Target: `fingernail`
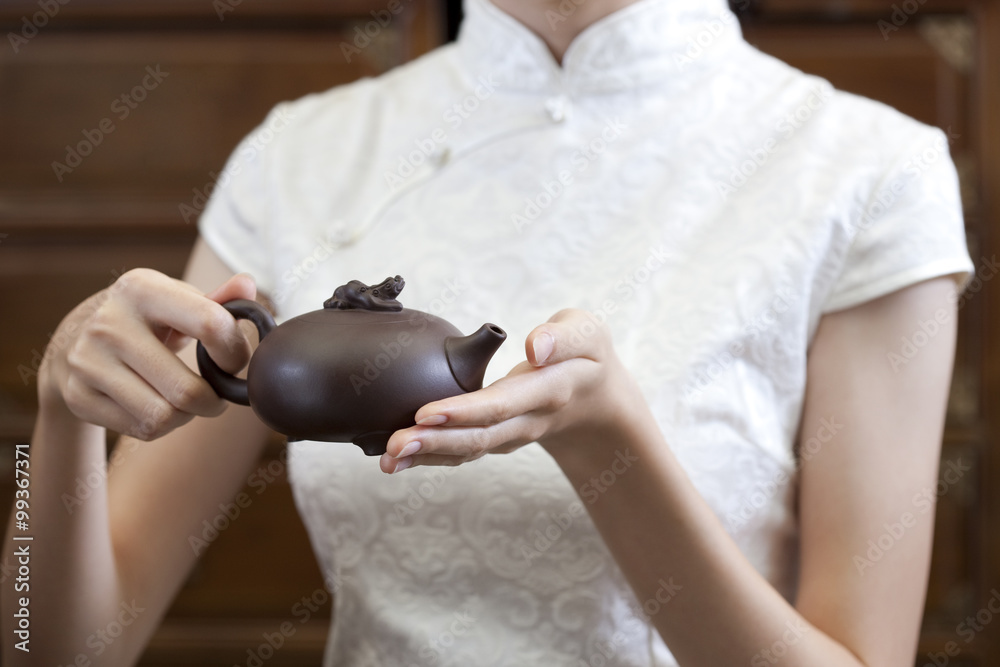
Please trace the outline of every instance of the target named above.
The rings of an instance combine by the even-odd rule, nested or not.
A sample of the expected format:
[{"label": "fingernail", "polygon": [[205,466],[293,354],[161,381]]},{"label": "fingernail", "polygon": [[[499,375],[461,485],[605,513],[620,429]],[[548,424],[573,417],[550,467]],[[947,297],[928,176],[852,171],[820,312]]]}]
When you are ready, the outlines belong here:
[{"label": "fingernail", "polygon": [[541,365],[547,360],[553,351],[554,343],[552,336],[546,333],[541,333],[533,340],[533,348],[536,364]]},{"label": "fingernail", "polygon": [[405,446],[395,458],[400,459],[416,454],[420,450],[421,446],[421,441],[412,441]]},{"label": "fingernail", "polygon": [[413,462],[413,458],[404,458],[398,460],[393,471],[393,474],[397,473],[406,469],[411,466]]},{"label": "fingernail", "polygon": [[443,415],[432,415],[423,418],[417,421],[417,425],[425,425],[432,426],[444,424],[448,420],[447,416]]}]

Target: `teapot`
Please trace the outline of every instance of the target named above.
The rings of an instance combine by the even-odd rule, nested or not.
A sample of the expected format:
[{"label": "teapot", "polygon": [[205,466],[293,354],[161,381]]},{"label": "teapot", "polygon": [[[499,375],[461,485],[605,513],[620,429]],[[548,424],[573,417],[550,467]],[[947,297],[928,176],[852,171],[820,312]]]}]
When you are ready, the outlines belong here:
[{"label": "teapot", "polygon": [[397,298],[406,282],[398,275],[371,287],[355,279],[337,288],[320,310],[309,312],[277,325],[269,312],[255,301],[237,299],[221,305],[237,318],[250,320],[258,330],[260,341],[249,362],[246,381],[219,369],[200,341],[197,346],[197,362],[202,376],[221,397],[238,404],[249,405],[264,424],[293,440],[352,442],[370,456],[384,454],[391,433],[413,425],[416,411],[428,402],[480,389],[488,363],[507,335],[500,327],[488,323],[467,337],[447,321],[424,312],[404,308]]}]

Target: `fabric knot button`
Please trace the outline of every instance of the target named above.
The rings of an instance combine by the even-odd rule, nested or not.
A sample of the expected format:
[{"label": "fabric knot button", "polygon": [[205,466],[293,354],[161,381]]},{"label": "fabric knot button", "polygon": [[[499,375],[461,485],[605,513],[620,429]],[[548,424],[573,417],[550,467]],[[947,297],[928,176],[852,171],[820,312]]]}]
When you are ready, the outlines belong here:
[{"label": "fabric knot button", "polygon": [[545,103],[545,109],[551,120],[558,123],[565,121],[569,115],[570,109],[570,101],[564,96],[559,96],[548,99]]},{"label": "fabric knot button", "polygon": [[446,166],[451,157],[451,149],[448,147],[441,147],[434,151],[430,157],[433,163],[440,167]]}]

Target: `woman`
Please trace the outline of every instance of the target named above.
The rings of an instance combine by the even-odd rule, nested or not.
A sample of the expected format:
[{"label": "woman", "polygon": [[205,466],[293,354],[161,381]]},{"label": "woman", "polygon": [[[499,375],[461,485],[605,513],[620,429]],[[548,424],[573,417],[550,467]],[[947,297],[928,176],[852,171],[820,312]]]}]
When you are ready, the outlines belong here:
[{"label": "woman", "polygon": [[[282,106],[233,157],[207,211],[184,282],[134,270],[65,318],[75,344],[50,353],[39,376],[40,416],[34,438],[34,637],[47,665],[71,661],[97,623],[131,599],[145,610],[100,659],[114,665],[135,661],[195,559],[188,538],[240,489],[260,453],[266,430],[242,407],[225,407],[191,368],[190,337],[200,338],[220,365],[234,371],[247,359],[248,345],[219,302],[255,296],[255,284],[284,318],[317,308],[340,283],[401,274],[408,280],[402,303],[442,315],[466,331],[488,319],[506,328],[511,339],[492,362],[490,387],[422,407],[413,427],[395,433],[378,465],[353,447],[304,442],[289,446],[289,468],[296,498],[337,604],[325,661],[329,665],[768,665],[893,666],[913,663],[928,569],[933,516],[913,499],[934,486],[955,337],[955,299],[973,267],[965,250],[956,182],[944,135],[876,103],[839,92],[748,47],[722,0],[593,0],[578,4],[523,0],[469,0],[460,42],[385,75]],[[68,514],[59,496],[104,459],[104,427],[153,442],[126,440],[125,457],[91,499]],[[900,358],[899,345],[930,320],[939,324],[918,355]]]}]

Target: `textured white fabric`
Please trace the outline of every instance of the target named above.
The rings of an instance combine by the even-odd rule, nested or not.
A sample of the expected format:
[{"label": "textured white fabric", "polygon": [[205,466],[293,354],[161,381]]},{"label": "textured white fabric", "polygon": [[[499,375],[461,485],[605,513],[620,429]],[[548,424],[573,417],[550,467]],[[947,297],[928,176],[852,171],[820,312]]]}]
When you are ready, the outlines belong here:
[{"label": "textured white fabric", "polygon": [[[201,234],[233,269],[250,271],[276,300],[282,319],[319,307],[336,286],[353,278],[372,283],[399,273],[408,281],[401,302],[443,316],[467,333],[492,320],[511,336],[491,364],[486,381],[495,380],[524,358],[525,335],[561,308],[578,306],[606,316],[617,346],[682,464],[748,559],[784,596],[793,597],[797,558],[794,445],[803,401],[807,350],[821,314],[857,304],[930,277],[954,274],[958,288],[969,272],[956,179],[944,135],[877,103],[840,92],[749,47],[722,0],[643,0],[585,30],[558,67],[538,38],[485,0],[469,0],[460,41],[388,74],[280,106],[255,137],[237,151],[201,222]],[[629,483],[624,460],[578,496],[539,445],[446,470],[418,468],[389,478],[352,445],[301,442],[290,445],[290,470],[296,498],[322,567],[338,590],[326,664],[341,667],[435,665],[674,665],[582,508],[600,498],[599,484]],[[803,435],[819,446],[829,433]]]}]

